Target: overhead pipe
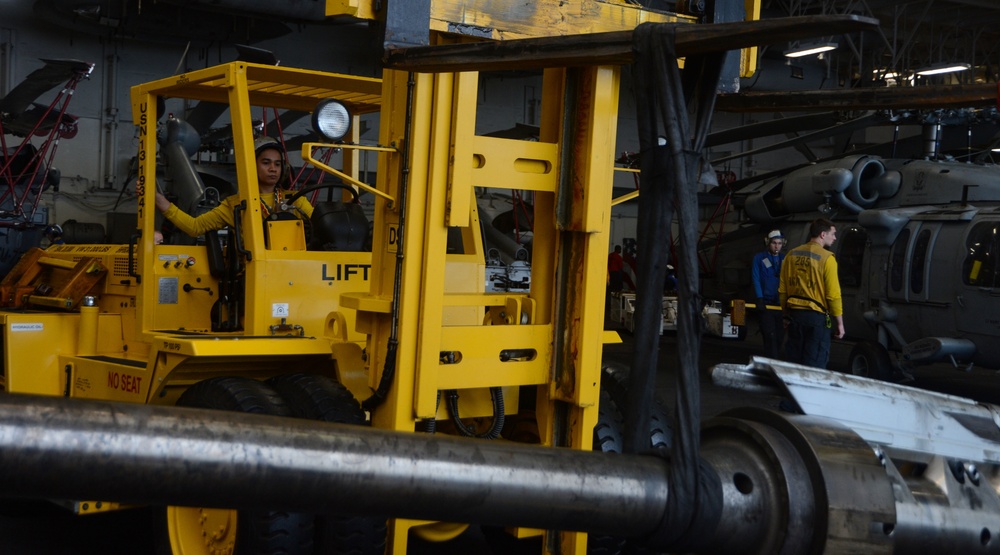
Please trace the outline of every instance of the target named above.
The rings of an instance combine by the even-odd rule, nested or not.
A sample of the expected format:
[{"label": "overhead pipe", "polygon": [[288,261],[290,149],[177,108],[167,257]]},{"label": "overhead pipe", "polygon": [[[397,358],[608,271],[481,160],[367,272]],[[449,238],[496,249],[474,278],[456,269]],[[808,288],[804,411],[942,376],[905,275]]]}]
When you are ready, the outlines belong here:
[{"label": "overhead pipe", "polygon": [[251,14],[258,17],[263,16],[275,19],[290,19],[298,21],[321,22],[326,20],[326,3],[312,0],[286,0],[282,2],[276,2],[265,0],[163,0],[167,3],[180,5],[184,7],[231,13]]}]

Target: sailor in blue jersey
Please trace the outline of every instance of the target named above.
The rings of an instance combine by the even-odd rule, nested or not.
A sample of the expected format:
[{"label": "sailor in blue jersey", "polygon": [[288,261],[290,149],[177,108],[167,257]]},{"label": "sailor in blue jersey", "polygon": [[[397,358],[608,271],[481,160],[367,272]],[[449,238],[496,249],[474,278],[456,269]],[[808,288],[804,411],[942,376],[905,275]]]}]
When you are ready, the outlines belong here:
[{"label": "sailor in blue jersey", "polygon": [[775,229],[769,232],[765,239],[766,250],[757,254],[753,259],[751,272],[757,307],[765,354],[769,358],[780,358],[784,332],[778,292],[780,279],[781,266],[785,256],[781,251],[785,244],[785,239],[780,230]]}]

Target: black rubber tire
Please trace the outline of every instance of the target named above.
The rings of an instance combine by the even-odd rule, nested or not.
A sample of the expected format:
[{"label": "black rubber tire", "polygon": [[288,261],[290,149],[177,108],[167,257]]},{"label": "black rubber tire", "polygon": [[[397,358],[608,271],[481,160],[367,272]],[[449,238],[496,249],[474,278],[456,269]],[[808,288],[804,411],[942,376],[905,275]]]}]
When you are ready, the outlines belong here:
[{"label": "black rubber tire", "polygon": [[[594,429],[592,450],[607,453],[621,453],[623,449],[623,431],[624,423],[622,415],[610,392],[602,385],[599,401],[598,416],[598,421]],[[620,554],[625,545],[625,538],[611,536],[590,534],[588,538],[587,547],[587,553],[594,555],[615,555]]]},{"label": "black rubber tire", "polygon": [[608,453],[621,453],[623,449],[623,418],[617,404],[614,401],[611,393],[602,387],[599,403],[598,421],[594,428],[593,443],[593,450]]},{"label": "black rubber tire", "polygon": [[[650,449],[669,449],[672,443],[671,419],[660,399],[654,396],[654,402],[650,409],[649,438],[650,442],[646,447]],[[625,406],[627,399],[627,388],[630,369],[627,365],[613,362],[609,362],[602,365],[601,387],[610,393],[612,401],[619,407]]]},{"label": "black rubber tire", "polygon": [[[314,515],[279,511],[239,511],[235,552],[239,555],[309,555],[313,554]],[[187,389],[176,402],[178,406],[281,416],[290,416],[289,409],[279,394],[263,383],[249,378],[233,377],[219,377],[202,381]]]},{"label": "black rubber tire", "polygon": [[894,371],[893,365],[887,349],[877,342],[871,341],[863,341],[856,344],[849,356],[848,368],[851,374],[883,381],[888,381],[892,379]]},{"label": "black rubber tire", "polygon": [[[627,390],[630,367],[624,364],[612,362],[602,364],[601,388],[607,392],[612,404],[619,410],[627,403]],[[654,401],[650,409],[649,433],[648,434],[649,442],[645,447],[650,450],[669,450],[672,444],[673,436],[671,426],[671,420],[660,399],[654,397]],[[607,551],[607,553],[627,553],[631,555],[650,555],[654,553],[641,546],[629,544],[627,540],[623,539],[618,551]],[[621,429],[624,430],[624,418],[620,416],[622,420]],[[602,392],[601,404],[605,403]]]},{"label": "black rubber tire", "polygon": [[366,425],[366,416],[359,403],[345,386],[333,379],[326,376],[300,373],[277,376],[267,381],[268,385],[278,393],[288,406],[291,417],[346,424]]},{"label": "black rubber tire", "polygon": [[[267,382],[287,403],[293,417],[343,424],[366,425],[365,413],[351,392],[342,384],[326,376],[299,373],[274,377]],[[368,555],[382,555],[385,550],[387,534],[386,518],[364,516],[317,515],[315,522],[315,546],[317,554]]]}]

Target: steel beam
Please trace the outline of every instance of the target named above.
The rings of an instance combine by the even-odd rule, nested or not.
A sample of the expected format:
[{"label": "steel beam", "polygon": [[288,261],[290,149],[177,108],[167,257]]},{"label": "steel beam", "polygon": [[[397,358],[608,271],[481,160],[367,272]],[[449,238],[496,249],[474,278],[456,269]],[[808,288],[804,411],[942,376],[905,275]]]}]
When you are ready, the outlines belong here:
[{"label": "steel beam", "polygon": [[[519,70],[572,66],[616,65],[632,63],[632,30],[582,35],[521,39],[506,41],[459,44],[388,50],[385,56],[385,66],[395,69],[423,72],[439,72]],[[878,24],[878,20],[852,15],[790,17],[756,21],[713,24],[677,24],[676,45],[678,55],[685,56],[732,50],[762,44],[771,44],[812,37],[875,29]]]},{"label": "steel beam", "polygon": [[716,110],[730,112],[764,112],[787,111],[909,109],[937,109],[987,107],[996,106],[998,102],[998,87],[996,83],[985,84],[851,89],[779,92],[758,92],[750,91],[738,94],[720,95],[716,101]]}]

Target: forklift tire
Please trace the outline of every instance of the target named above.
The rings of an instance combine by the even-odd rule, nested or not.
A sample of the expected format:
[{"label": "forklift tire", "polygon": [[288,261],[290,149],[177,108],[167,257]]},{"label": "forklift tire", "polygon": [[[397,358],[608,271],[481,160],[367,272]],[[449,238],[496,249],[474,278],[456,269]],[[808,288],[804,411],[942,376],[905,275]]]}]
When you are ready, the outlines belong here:
[{"label": "forklift tire", "polygon": [[[592,450],[606,453],[621,453],[623,449],[623,430],[624,424],[622,415],[610,392],[602,386],[600,394],[598,413],[598,421],[594,429]],[[588,555],[615,555],[621,552],[625,545],[625,539],[613,536],[592,534],[588,536],[587,551]]]},{"label": "forklift tire", "polygon": [[[669,449],[672,443],[671,419],[660,399],[654,396],[653,404],[650,408],[649,437],[650,442],[645,448],[652,449]],[[614,403],[619,407],[625,406],[627,399],[627,388],[630,369],[627,365],[613,362],[602,364],[601,384],[603,389],[609,392]]]},{"label": "forklift tire", "polygon": [[[604,391],[617,411],[627,403],[627,390],[630,367],[625,364],[609,362],[602,365],[601,385],[602,389],[601,405],[605,403]],[[662,402],[654,396],[653,403],[650,409],[650,417],[648,431],[649,442],[643,450],[669,450],[673,440],[670,417],[666,411]],[[588,549],[588,553],[616,553],[625,552],[636,555],[650,555],[654,553],[641,546],[628,544],[627,540],[614,538],[620,543],[616,545],[610,541],[606,543],[613,548],[602,551]],[[624,442],[624,416],[618,416],[621,420],[621,441]]]},{"label": "forklift tire", "polygon": [[[594,428],[593,435],[592,450],[607,453],[621,453],[623,449],[622,434],[623,422],[621,414],[611,397],[611,393],[602,387],[598,410],[598,421]],[[539,538],[516,539],[505,531],[502,527],[483,525],[481,530],[489,546],[489,552],[502,555],[538,552],[541,547]],[[625,546],[625,539],[606,535],[589,535],[587,543],[587,555],[618,555]]]},{"label": "forklift tire", "polygon": [[[267,382],[286,402],[293,417],[328,422],[363,426],[367,425],[365,413],[351,392],[342,384],[326,376],[300,373],[273,377]],[[387,534],[386,518],[362,517],[329,514],[315,516],[315,553],[320,554],[332,553],[350,555],[382,555],[385,550]]]},{"label": "forklift tire", "polygon": [[875,341],[862,341],[855,345],[849,356],[849,369],[852,374],[882,381],[890,381],[893,375],[893,366],[888,352],[885,347]]},{"label": "forklift tire", "polygon": [[292,417],[345,424],[366,425],[366,416],[359,403],[345,386],[333,379],[326,376],[301,373],[277,376],[268,380],[267,384],[279,394],[287,405]]},{"label": "forklift tire", "polygon": [[623,449],[623,418],[612,398],[610,392],[602,389],[600,393],[598,421],[594,428],[593,441],[593,450],[605,453],[621,453]]},{"label": "forklift tire", "polygon": [[[274,511],[254,511],[181,507],[166,507],[166,530],[169,535],[167,551],[176,554],[200,554],[234,553],[241,555],[309,555],[313,553],[314,515]],[[290,416],[287,406],[278,394],[262,382],[241,377],[219,377],[202,381],[188,388],[176,402],[179,406],[282,416]],[[206,537],[213,538],[211,544],[206,546]]]}]

